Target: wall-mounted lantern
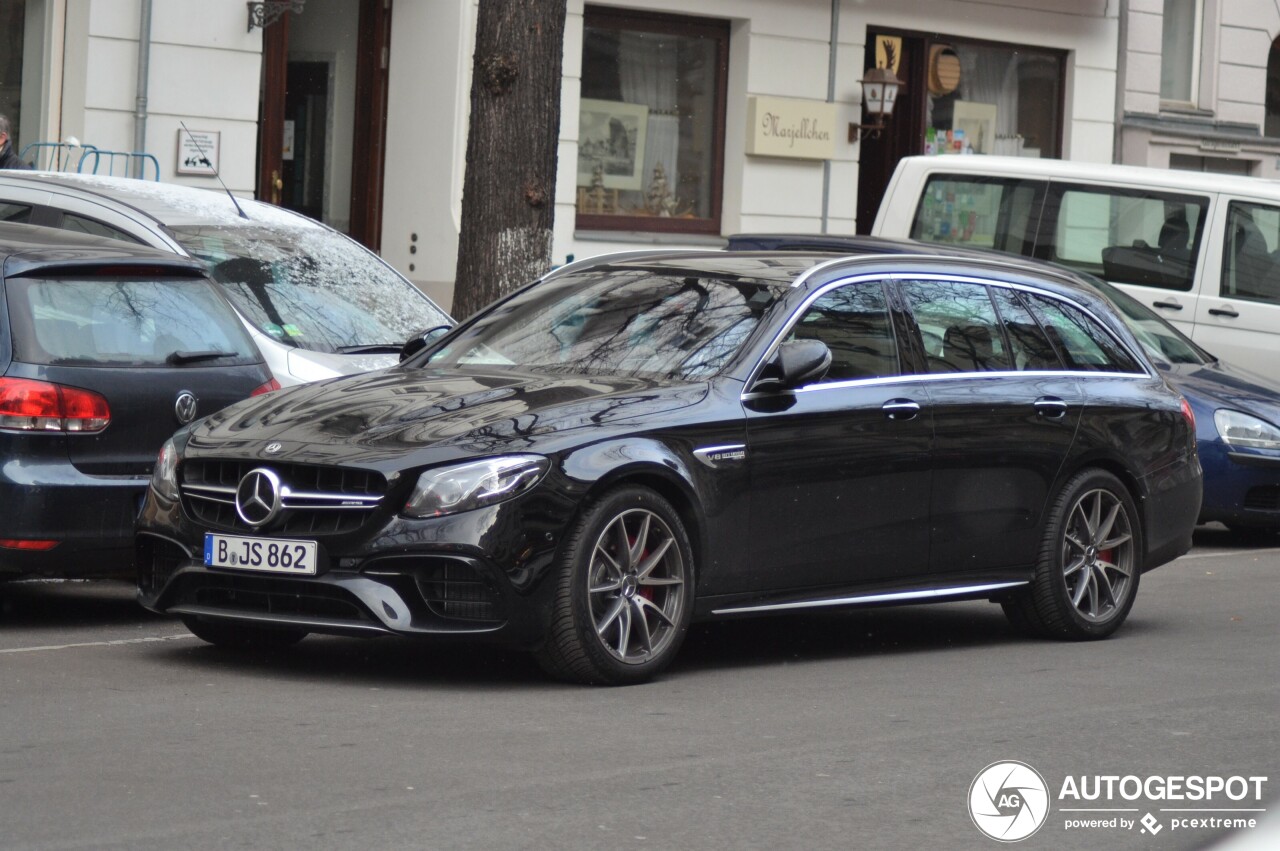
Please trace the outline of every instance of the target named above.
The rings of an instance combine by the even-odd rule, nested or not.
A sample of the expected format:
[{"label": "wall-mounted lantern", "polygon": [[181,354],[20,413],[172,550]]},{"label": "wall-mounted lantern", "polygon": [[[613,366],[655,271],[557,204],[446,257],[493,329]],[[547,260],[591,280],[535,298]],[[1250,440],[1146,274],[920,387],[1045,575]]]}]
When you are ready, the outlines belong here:
[{"label": "wall-mounted lantern", "polygon": [[303,12],[306,0],[252,0],[247,3],[248,9],[248,31],[252,32],[253,28],[264,28],[272,24],[288,11],[298,15]]},{"label": "wall-mounted lantern", "polygon": [[898,95],[903,90],[904,85],[893,72],[885,68],[876,67],[867,70],[862,80],[863,106],[873,122],[869,124],[849,123],[848,142],[853,143],[867,136],[876,136],[887,127],[886,121],[891,117]]}]

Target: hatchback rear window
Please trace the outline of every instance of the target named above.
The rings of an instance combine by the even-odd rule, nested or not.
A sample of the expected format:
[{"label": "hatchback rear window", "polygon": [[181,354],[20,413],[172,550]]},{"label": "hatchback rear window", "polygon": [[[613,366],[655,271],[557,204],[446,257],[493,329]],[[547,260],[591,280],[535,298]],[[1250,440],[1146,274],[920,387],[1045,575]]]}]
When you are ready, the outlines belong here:
[{"label": "hatchback rear window", "polygon": [[199,363],[221,366],[254,363],[262,360],[242,324],[211,282],[201,278],[137,279],[108,277],[100,278],[11,278],[5,283],[16,361],[46,365],[116,366],[166,366]]}]

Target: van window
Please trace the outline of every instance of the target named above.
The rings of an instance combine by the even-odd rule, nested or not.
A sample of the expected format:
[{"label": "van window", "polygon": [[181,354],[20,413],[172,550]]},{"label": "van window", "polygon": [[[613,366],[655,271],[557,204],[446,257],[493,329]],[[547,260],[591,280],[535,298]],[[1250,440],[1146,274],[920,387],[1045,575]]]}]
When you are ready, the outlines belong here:
[{"label": "van window", "polygon": [[1275,252],[1280,248],[1280,208],[1266,205],[1232,202],[1229,206],[1223,260],[1221,291],[1222,296],[1280,304],[1280,259]]},{"label": "van window", "polygon": [[911,238],[923,242],[993,249],[1021,255],[1031,254],[1039,215],[1043,182],[996,178],[938,174],[929,178],[912,224]]},{"label": "van window", "polygon": [[1095,186],[1052,186],[1035,256],[1105,278],[1114,283],[1142,285],[1181,291],[1191,291],[1209,199],[1202,197]]}]

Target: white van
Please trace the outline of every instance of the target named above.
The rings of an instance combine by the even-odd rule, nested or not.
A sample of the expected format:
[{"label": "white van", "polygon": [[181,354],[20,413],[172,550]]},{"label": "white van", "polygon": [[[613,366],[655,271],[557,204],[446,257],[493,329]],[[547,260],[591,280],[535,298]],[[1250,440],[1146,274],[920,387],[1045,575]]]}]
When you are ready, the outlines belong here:
[{"label": "white van", "polygon": [[1031,158],[946,155],[901,159],[882,200],[872,234],[1004,251],[1059,263],[1097,275],[1128,290],[1214,355],[1269,376],[1280,372],[1280,183],[1256,178]]}]

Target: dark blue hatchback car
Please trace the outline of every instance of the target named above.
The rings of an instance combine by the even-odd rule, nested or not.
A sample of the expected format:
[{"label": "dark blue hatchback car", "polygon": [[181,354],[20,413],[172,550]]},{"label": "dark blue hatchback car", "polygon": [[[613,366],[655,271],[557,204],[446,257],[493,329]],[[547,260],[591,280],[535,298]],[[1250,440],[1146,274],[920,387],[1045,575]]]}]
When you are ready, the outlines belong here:
[{"label": "dark blue hatchback car", "polygon": [[[1054,266],[1086,281],[1107,295],[1163,374],[1190,403],[1196,418],[1198,451],[1205,480],[1200,522],[1220,522],[1237,531],[1280,532],[1280,382],[1225,363],[1204,350],[1139,301],[1102,280]],[[730,250],[778,250],[827,251],[849,254],[879,253],[978,256],[989,256],[991,252],[867,236],[784,234],[744,234],[728,237]],[[1021,258],[1028,265],[1045,265],[1032,260]]]},{"label": "dark blue hatchback car", "polygon": [[175,429],[253,394],[277,387],[260,354],[224,296],[196,262],[128,243],[37,227],[0,222],[0,580],[36,575],[72,577],[125,574],[132,568],[134,524],[159,448]]}]

